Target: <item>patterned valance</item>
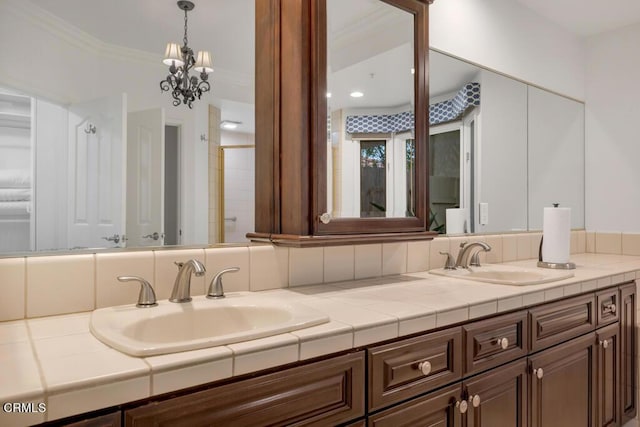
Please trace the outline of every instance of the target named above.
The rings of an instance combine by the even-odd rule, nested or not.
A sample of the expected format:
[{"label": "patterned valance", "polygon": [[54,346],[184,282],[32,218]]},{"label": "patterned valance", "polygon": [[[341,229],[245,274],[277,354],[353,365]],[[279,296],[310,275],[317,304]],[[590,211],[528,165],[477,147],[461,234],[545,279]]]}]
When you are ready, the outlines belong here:
[{"label": "patterned valance", "polygon": [[[383,115],[351,115],[346,117],[346,133],[398,133],[413,130],[415,119],[412,111],[400,112],[402,113]],[[458,118],[471,106],[476,106],[480,105],[480,84],[475,82],[470,82],[460,89],[453,99],[430,105],[429,112],[429,119],[430,125],[433,125],[454,120]]]},{"label": "patterned valance", "polygon": [[453,99],[448,100],[430,105],[429,112],[429,119],[430,125],[434,125],[454,120],[458,118],[471,106],[476,106],[480,105],[480,83],[472,82],[467,84],[461,89],[460,89]]},{"label": "patterned valance", "polygon": [[408,111],[395,114],[383,115],[368,115],[346,116],[346,133],[398,133],[414,129],[414,115],[412,111]]}]

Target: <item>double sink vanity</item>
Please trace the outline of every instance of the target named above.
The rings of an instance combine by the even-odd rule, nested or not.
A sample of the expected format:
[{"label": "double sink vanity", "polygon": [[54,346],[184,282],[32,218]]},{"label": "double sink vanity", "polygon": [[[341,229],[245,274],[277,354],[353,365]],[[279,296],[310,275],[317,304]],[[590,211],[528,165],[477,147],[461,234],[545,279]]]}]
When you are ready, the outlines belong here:
[{"label": "double sink vanity", "polygon": [[[133,373],[118,372],[119,367],[95,367],[73,383],[42,392],[50,411],[47,421],[67,425],[243,425],[306,425],[409,426],[426,419],[438,425],[590,426],[621,425],[635,417],[637,376],[636,341],[636,274],[640,273],[640,257],[578,253],[572,257],[579,267],[572,274],[537,268],[532,260],[444,271],[436,270],[361,280],[256,292],[230,292],[222,300],[198,296],[183,304],[157,300],[158,305],[144,309],[131,305],[99,309],[89,313],[19,321],[29,325],[33,333],[71,317],[83,334],[67,336],[68,343],[85,340],[85,345],[116,348],[120,359],[145,367]],[[92,404],[81,409],[54,407],[62,392],[91,395]],[[30,337],[47,385],[51,375],[37,338]],[[147,384],[146,391],[134,396],[129,390],[134,379]],[[172,375],[179,379],[168,385],[165,378]],[[96,354],[87,352],[87,363]]]}]

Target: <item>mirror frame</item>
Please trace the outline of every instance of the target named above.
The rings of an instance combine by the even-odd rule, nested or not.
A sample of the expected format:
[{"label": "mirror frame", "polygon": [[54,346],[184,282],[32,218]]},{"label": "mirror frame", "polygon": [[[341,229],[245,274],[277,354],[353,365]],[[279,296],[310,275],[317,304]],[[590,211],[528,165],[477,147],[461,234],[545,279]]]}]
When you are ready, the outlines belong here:
[{"label": "mirror frame", "polygon": [[314,0],[312,8],[312,65],[314,85],[312,85],[312,102],[313,156],[314,160],[312,213],[313,217],[313,234],[319,236],[341,234],[396,233],[428,232],[428,134],[428,48],[428,6],[433,0],[379,0],[413,15],[414,27],[414,119],[414,136],[416,144],[416,216],[391,218],[333,218],[326,224],[320,220],[320,216],[327,211],[327,117],[328,113],[326,96],[327,88],[327,7],[326,0]]}]

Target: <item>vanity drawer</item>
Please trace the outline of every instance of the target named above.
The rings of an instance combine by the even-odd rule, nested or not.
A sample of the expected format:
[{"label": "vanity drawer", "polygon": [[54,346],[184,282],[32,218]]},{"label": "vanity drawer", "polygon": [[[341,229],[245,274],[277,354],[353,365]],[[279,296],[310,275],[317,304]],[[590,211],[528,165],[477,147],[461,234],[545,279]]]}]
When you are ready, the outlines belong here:
[{"label": "vanity drawer", "polygon": [[464,354],[464,375],[477,373],[508,362],[528,354],[528,318],[527,311],[518,312],[472,323],[463,326]]},{"label": "vanity drawer", "polygon": [[368,349],[369,397],[368,401],[370,410],[374,410],[428,391],[440,386],[457,380],[462,377],[462,331],[460,327],[449,329]]},{"label": "vanity drawer", "polygon": [[268,425],[325,426],[342,424],[365,416],[364,388],[365,374],[364,351],[344,355],[228,384],[213,387],[208,389],[126,410],[124,414],[125,426],[134,427],[170,425],[195,426],[263,426]]},{"label": "vanity drawer", "polygon": [[601,291],[596,294],[597,320],[597,327],[603,326],[615,322],[619,321],[619,292],[617,288]]},{"label": "vanity drawer", "polygon": [[530,339],[531,343],[530,348],[532,352],[540,350],[589,332],[595,330],[596,322],[595,295],[585,295],[529,309]]}]

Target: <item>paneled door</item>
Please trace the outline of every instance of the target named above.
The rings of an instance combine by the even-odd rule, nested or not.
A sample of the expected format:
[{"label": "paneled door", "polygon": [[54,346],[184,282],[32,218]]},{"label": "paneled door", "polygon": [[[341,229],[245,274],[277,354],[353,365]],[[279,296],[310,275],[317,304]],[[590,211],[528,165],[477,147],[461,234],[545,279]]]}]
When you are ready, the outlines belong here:
[{"label": "paneled door", "polygon": [[133,247],[162,245],[164,240],[164,168],[165,146],[165,114],[162,108],[128,113],[127,138],[127,244]]},{"label": "paneled door", "polygon": [[68,159],[70,168],[67,176],[69,201],[67,220],[68,248],[117,247],[123,246],[122,236],[125,232],[125,208],[123,195],[125,191],[126,127],[126,93],[71,105],[69,109],[68,123],[69,146]]}]

